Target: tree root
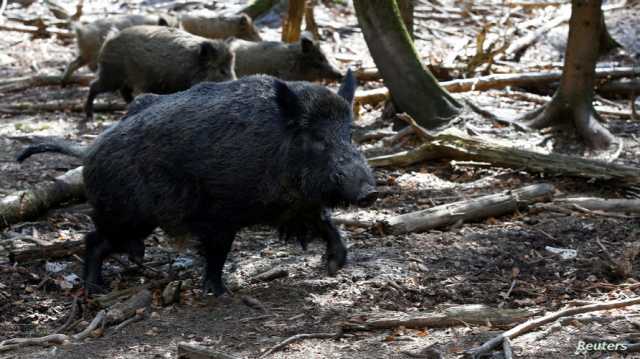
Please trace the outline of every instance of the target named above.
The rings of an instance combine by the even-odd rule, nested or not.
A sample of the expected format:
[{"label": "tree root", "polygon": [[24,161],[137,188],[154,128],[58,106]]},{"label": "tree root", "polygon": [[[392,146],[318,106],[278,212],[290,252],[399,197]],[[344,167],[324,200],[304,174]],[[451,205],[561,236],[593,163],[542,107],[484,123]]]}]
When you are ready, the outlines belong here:
[{"label": "tree root", "polygon": [[577,104],[572,104],[556,94],[550,102],[521,117],[519,121],[528,127],[534,129],[540,129],[550,127],[573,127],[578,135],[590,148],[597,149],[607,149],[614,141],[614,136],[603,126],[599,123],[600,118],[590,101]]}]

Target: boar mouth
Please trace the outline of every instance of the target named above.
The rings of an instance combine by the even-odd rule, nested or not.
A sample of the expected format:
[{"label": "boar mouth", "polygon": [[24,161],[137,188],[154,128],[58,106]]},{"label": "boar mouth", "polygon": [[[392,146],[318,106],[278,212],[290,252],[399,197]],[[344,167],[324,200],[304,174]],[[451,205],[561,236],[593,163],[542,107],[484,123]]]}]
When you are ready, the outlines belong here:
[{"label": "boar mouth", "polygon": [[374,189],[372,189],[362,196],[356,201],[355,205],[359,207],[368,207],[372,205],[376,201],[378,197],[378,192]]}]

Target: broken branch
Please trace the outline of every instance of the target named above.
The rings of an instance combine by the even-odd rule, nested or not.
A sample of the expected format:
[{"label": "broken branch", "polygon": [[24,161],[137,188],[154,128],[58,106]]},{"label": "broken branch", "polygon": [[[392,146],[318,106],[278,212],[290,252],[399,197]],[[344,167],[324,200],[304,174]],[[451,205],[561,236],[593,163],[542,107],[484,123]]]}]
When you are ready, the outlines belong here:
[{"label": "broken branch", "polygon": [[[55,102],[35,103],[27,102],[17,103],[9,105],[0,106],[0,113],[17,114],[64,111],[75,112],[84,112],[84,105],[75,101],[57,101]],[[94,111],[99,112],[104,112],[121,111],[126,109],[126,104],[122,103],[98,103],[94,105]]]},{"label": "broken branch", "polygon": [[490,217],[495,217],[514,212],[526,205],[537,202],[549,200],[553,195],[555,188],[550,184],[542,183],[504,192],[438,206],[423,210],[404,214],[389,218],[383,222],[385,232],[393,234],[399,234],[411,232],[418,232],[462,222],[474,221]]},{"label": "broken branch", "polygon": [[457,326],[468,324],[485,325],[489,323],[494,326],[505,326],[514,324],[530,318],[533,314],[531,311],[516,309],[499,309],[477,304],[463,305],[451,307],[441,311],[418,315],[413,315],[405,313],[399,312],[380,314],[370,314],[363,320],[361,315],[341,324],[341,329],[346,332],[349,331],[364,331],[395,328],[402,326],[406,328],[421,329],[426,327],[431,328],[439,328]]},{"label": "broken branch", "polygon": [[264,358],[273,353],[285,347],[291,343],[297,341],[309,339],[334,339],[339,337],[342,335],[339,333],[314,333],[310,334],[299,334],[292,336],[288,338],[276,345],[272,347],[259,356],[258,359]]},{"label": "broken branch", "polygon": [[466,161],[488,162],[495,166],[520,169],[525,169],[531,172],[539,172],[606,180],[613,179],[628,183],[640,183],[640,169],[633,167],[554,153],[545,154],[524,149],[511,147],[454,134],[439,134],[431,142],[423,144],[416,149],[368,159],[369,165],[373,167],[394,166],[406,166],[423,161],[432,159],[443,158]]},{"label": "broken branch", "polygon": [[[0,81],[0,92],[10,92],[21,91],[28,88],[43,86],[47,86],[62,85],[62,80],[63,76],[59,75],[38,75],[34,76],[28,76],[8,79]],[[96,77],[92,75],[73,75],[67,80],[66,84],[76,84],[84,86],[88,86],[91,81]]]},{"label": "broken branch", "polygon": [[19,191],[5,197],[0,202],[0,229],[8,226],[12,224],[28,220],[36,217],[47,209],[72,200],[84,198],[84,187],[82,179],[82,166],[69,171],[62,175],[55,178],[53,182],[38,185],[34,189],[25,191]]},{"label": "broken branch", "polygon": [[477,358],[487,353],[502,343],[505,338],[511,340],[517,337],[533,330],[543,325],[553,322],[562,317],[595,311],[615,309],[637,304],[640,304],[640,297],[624,300],[606,302],[583,306],[570,308],[551,313],[542,317],[530,320],[516,326],[509,330],[504,332],[488,341],[481,346],[467,351],[473,358]]},{"label": "broken branch", "polygon": [[239,359],[238,357],[234,356],[218,351],[203,346],[182,342],[178,344],[178,359]]}]

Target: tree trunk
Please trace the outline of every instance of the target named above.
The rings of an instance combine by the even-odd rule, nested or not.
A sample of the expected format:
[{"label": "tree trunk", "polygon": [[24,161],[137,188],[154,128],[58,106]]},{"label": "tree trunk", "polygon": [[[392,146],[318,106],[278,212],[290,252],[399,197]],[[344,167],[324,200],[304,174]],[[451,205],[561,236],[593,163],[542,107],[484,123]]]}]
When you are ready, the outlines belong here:
[{"label": "tree trunk", "polygon": [[[397,0],[397,3],[403,23],[412,41],[414,40],[414,0]],[[397,131],[406,127],[406,123],[398,119],[395,115],[398,113],[406,112],[401,109],[394,100],[392,96],[390,96],[384,107],[382,114],[382,118],[386,120],[391,120],[393,123],[393,129]]]},{"label": "tree trunk", "polygon": [[397,0],[397,2],[402,19],[406,29],[410,37],[414,40],[414,0]]},{"label": "tree trunk", "polygon": [[369,1],[365,0],[354,0],[357,17],[369,49],[378,68],[398,107],[410,114],[420,125],[426,128],[432,128],[442,125],[458,114],[462,106],[444,90],[439,86],[437,81],[431,73],[423,67],[409,35],[401,19],[399,8],[394,0]]},{"label": "tree trunk", "polygon": [[614,138],[607,129],[598,122],[599,118],[592,105],[595,68],[601,45],[600,41],[593,39],[601,39],[604,24],[601,6],[602,0],[572,0],[572,10],[568,41],[565,56],[565,61],[560,86],[548,104],[524,116],[523,120],[532,128],[543,128],[553,126],[569,126],[575,128],[577,133],[589,147],[596,149],[607,149],[612,142]]},{"label": "tree trunk", "polygon": [[311,0],[307,5],[305,9],[305,15],[304,13],[305,23],[305,30],[311,33],[316,41],[320,40],[320,36],[318,26],[315,20],[314,11],[316,4],[316,0]]},{"label": "tree trunk", "polygon": [[305,12],[305,0],[289,0],[288,6],[288,10],[287,15],[283,23],[282,32],[282,41],[285,42],[290,43],[298,41],[300,39],[301,27],[302,20]]}]

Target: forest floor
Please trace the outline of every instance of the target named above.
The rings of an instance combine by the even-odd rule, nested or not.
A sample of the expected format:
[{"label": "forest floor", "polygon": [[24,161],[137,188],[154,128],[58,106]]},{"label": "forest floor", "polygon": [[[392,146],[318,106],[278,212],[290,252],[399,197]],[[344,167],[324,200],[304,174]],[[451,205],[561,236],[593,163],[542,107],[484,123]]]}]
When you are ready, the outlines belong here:
[{"label": "forest floor", "polygon": [[[1,358],[175,358],[177,342],[194,341],[240,357],[253,357],[288,337],[300,333],[335,332],[339,322],[368,313],[421,313],[464,304],[484,304],[492,307],[527,309],[539,315],[578,302],[594,302],[628,298],[640,294],[638,265],[634,266],[627,278],[619,278],[606,262],[640,240],[640,217],[603,215],[574,211],[568,213],[523,211],[508,216],[405,235],[385,235],[374,229],[341,226],[349,248],[349,264],[334,277],[327,277],[322,245],[314,241],[306,252],[294,243],[282,243],[272,229],[257,227],[243,231],[235,242],[225,269],[226,280],[234,295],[220,298],[203,297],[199,288],[202,260],[193,249],[176,250],[160,230],[147,240],[146,265],[157,271],[133,271],[125,258],[105,264],[105,273],[113,288],[138,287],[167,271],[170,262],[176,278],[184,280],[180,303],[162,307],[156,291],[150,315],[116,332],[107,328],[104,335],[64,346],[24,348],[0,353]],[[504,1],[476,2],[461,11],[442,12],[422,1],[417,10],[416,45],[425,63],[440,65],[439,80],[498,73],[517,73],[561,68],[567,24],[556,27],[521,54],[519,62],[499,61],[487,70],[485,64],[468,74],[465,67],[476,52],[476,40],[483,27],[488,29],[487,41],[513,41],[524,34],[505,35],[511,27],[537,19],[552,18],[560,7],[516,8]],[[585,196],[611,198],[639,198],[638,190],[613,181],[596,181],[439,160],[402,168],[374,170],[381,196],[372,208],[338,210],[384,217],[542,182],[554,184],[558,196]],[[70,288],[73,274],[81,275],[81,262],[75,257],[48,260],[44,259],[13,265],[0,256],[0,340],[45,335],[66,321],[77,286]],[[339,339],[311,339],[293,343],[270,358],[456,358],[500,332],[503,328],[462,324],[448,328],[398,328],[357,332]],[[79,132],[80,111],[0,113],[0,197],[46,182],[81,164],[79,160],[52,154],[39,155],[20,165],[13,161],[17,152],[37,136],[57,136],[85,144],[123,115],[118,112],[98,113],[86,132]],[[573,321],[546,337],[536,331],[511,341],[516,358],[640,357],[636,354],[618,352],[575,354],[578,342],[588,337],[638,340],[640,307],[634,306],[615,311],[595,312],[605,320],[587,323]],[[2,31],[0,38],[0,78],[61,73],[77,52],[73,42],[52,38],[32,39],[29,34]],[[352,7],[320,4],[315,9],[325,48],[341,69],[373,66]],[[87,204],[52,210],[36,221],[14,225],[0,233],[0,240],[19,242],[28,237],[50,242],[80,240],[92,227]],[[509,141],[515,146],[559,151],[587,157],[595,155],[570,138],[559,142],[538,133],[523,134],[477,115],[468,114],[454,125],[482,137]],[[544,96],[553,95],[554,86],[455,93],[457,99],[470,99],[486,110],[506,118],[514,118],[540,105],[513,95],[524,92]],[[640,38],[627,30],[640,28],[637,9],[626,7],[606,14],[611,33],[627,46],[602,59],[603,63],[628,67],[640,53]],[[51,103],[62,100],[82,104],[88,88],[73,85],[41,87],[1,94],[0,108],[17,103]],[[616,162],[640,167],[640,121],[627,115],[603,114],[608,129],[625,144]],[[105,14],[168,9],[174,2],[87,2],[85,20]],[[364,107],[356,124],[356,134],[392,126],[382,118],[382,106]],[[368,157],[415,147],[417,139],[411,138],[391,148],[374,141],[359,144]],[[257,23],[266,39],[279,39],[279,18],[273,13]],[[26,9],[9,7],[7,15],[29,18],[51,15],[41,2]],[[629,110],[629,97],[597,97],[596,105],[624,112]],[[288,277],[257,283],[251,277],[274,266],[287,269]],[[244,1],[213,2],[221,12],[234,12]],[[546,247],[576,250],[576,257],[565,260]],[[74,332],[83,329],[96,313],[88,307]],[[245,304],[243,297],[255,298],[265,307],[256,309]],[[97,102],[120,102],[120,97],[104,94]],[[443,1],[445,8],[464,9],[457,1]],[[367,82],[363,88],[381,87],[381,82]],[[91,74],[85,67],[78,74]],[[61,3],[72,9],[75,3]],[[499,350],[492,357],[504,357]]]}]

